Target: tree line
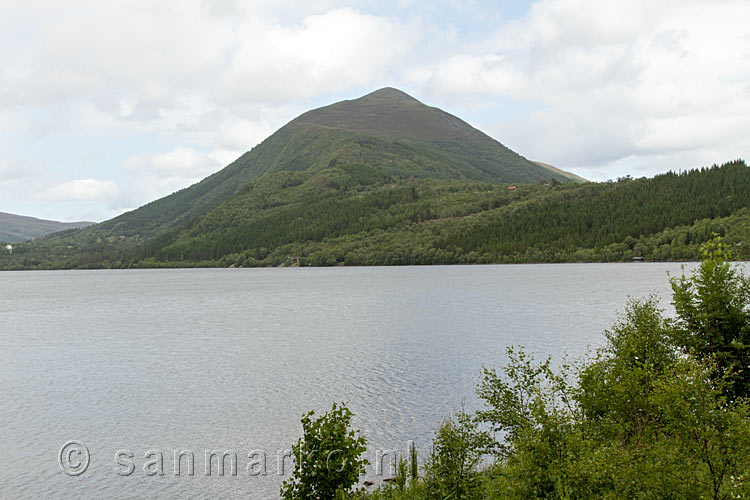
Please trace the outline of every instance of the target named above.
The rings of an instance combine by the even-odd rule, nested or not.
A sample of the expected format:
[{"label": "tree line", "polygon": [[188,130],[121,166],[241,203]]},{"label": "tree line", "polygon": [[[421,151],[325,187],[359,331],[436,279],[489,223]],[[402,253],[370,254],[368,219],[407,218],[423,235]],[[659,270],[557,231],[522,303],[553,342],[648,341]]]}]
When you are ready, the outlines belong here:
[{"label": "tree line", "polygon": [[404,265],[539,262],[609,262],[641,260],[698,260],[700,246],[716,233],[724,236],[739,258],[747,258],[750,241],[750,168],[742,161],[733,161],[720,166],[659,175],[650,179],[624,178],[605,183],[563,184],[551,182],[512,185],[462,180],[435,179],[396,175],[385,166],[339,160],[317,169],[270,173],[239,188],[237,194],[201,216],[153,235],[106,226],[71,232],[19,245],[12,256],[0,256],[0,268],[217,266],[344,265]]}]

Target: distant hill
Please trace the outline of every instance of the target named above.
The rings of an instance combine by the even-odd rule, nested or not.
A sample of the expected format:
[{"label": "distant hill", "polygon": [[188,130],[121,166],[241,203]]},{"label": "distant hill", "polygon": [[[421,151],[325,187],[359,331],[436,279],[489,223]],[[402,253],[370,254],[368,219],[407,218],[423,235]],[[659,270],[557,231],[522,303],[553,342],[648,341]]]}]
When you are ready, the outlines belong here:
[{"label": "distant hill", "polygon": [[61,231],[86,227],[95,224],[92,222],[73,222],[67,223],[40,219],[27,216],[23,216],[0,212],[0,242],[9,243],[17,243],[37,238]]}]

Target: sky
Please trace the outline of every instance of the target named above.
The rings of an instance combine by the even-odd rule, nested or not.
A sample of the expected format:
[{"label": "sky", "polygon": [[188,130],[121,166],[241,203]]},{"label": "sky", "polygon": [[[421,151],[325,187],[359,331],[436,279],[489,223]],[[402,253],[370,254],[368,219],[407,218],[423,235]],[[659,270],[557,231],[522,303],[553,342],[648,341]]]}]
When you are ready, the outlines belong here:
[{"label": "sky", "polygon": [[519,1],[437,0],[343,1],[275,0],[88,1],[0,0],[0,211],[58,220],[104,220],[190,185],[220,169],[304,111],[391,85],[424,102],[455,114],[529,159],[543,161],[598,182],[627,175],[642,177],[750,157],[750,2],[711,0],[559,0]]}]

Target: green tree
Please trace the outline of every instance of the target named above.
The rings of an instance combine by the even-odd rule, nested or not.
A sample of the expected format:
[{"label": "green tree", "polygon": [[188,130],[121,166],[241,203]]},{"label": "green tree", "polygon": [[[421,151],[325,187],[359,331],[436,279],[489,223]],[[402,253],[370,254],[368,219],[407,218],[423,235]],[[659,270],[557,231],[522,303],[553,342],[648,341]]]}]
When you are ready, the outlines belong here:
[{"label": "green tree", "polygon": [[[463,413],[445,423],[437,432],[432,453],[427,462],[423,481],[380,488],[367,497],[373,500],[452,499],[577,499],[616,500],[630,497],[644,500],[681,499],[725,500],[750,497],[750,398],[737,394],[743,387],[742,345],[746,338],[748,306],[746,278],[730,267],[728,249],[719,238],[703,248],[704,260],[692,277],[672,281],[677,318],[668,320],[654,298],[630,301],[619,321],[606,334],[606,343],[589,359],[581,362],[573,374],[564,366],[560,375],[552,370],[549,359],[539,364],[521,350],[508,349],[509,361],[501,371],[486,370],[477,392],[486,405],[475,417]],[[484,451],[490,449],[496,460],[487,469],[477,470]],[[481,425],[489,425],[501,441],[493,443]],[[404,476],[405,462],[400,463],[400,476]]]},{"label": "green tree", "polygon": [[368,461],[361,456],[366,450],[366,439],[350,428],[352,413],[345,405],[334,403],[330,411],[318,418],[314,418],[314,410],[302,416],[303,436],[292,449],[295,457],[295,467],[290,479],[281,484],[281,497],[287,500],[332,500],[348,493],[359,480],[359,476],[363,473]]},{"label": "green tree", "polygon": [[456,415],[454,419],[447,420],[437,431],[433,445],[433,450],[425,465],[427,480],[431,487],[431,491],[440,499],[456,499],[473,498],[471,494],[478,484],[477,469],[482,457],[490,450],[492,441],[488,433],[480,429],[477,421],[471,416],[462,411]]},{"label": "green tree", "polygon": [[567,376],[555,374],[551,367],[549,358],[539,364],[523,350],[507,349],[509,361],[500,374],[493,370],[486,368],[477,392],[485,403],[485,408],[478,412],[478,418],[489,424],[501,439],[495,446],[495,453],[500,462],[494,470],[500,472],[491,485],[490,490],[501,492],[501,498],[555,498],[555,493],[559,488],[564,462],[569,455],[568,436],[573,430],[572,425],[576,420],[573,415],[576,411],[573,392],[567,381]]},{"label": "green tree", "polygon": [[417,452],[416,445],[412,442],[410,446],[409,455],[410,453],[409,469],[409,473],[412,484],[417,482],[419,478],[419,473],[418,456]]},{"label": "green tree", "polygon": [[677,313],[676,328],[677,343],[686,352],[691,352],[701,359],[714,357],[720,375],[731,375],[732,382],[727,389],[733,397],[750,396],[750,281],[731,267],[731,250],[720,236],[702,246],[703,261],[690,277],[672,278],[673,304]]},{"label": "green tree", "polygon": [[693,357],[685,357],[678,360],[670,367],[658,383],[652,398],[654,405],[662,414],[661,430],[662,436],[657,440],[669,446],[652,446],[652,450],[661,453],[662,462],[673,462],[662,482],[668,482],[681,498],[711,498],[715,500],[734,498],[746,498],[750,492],[750,412],[747,400],[742,399],[732,404],[727,401],[725,386],[732,384],[728,376],[716,377],[716,365],[712,360],[702,362]]},{"label": "green tree", "polygon": [[598,433],[621,442],[638,442],[649,438],[660,418],[660,411],[649,401],[656,383],[666,370],[676,359],[676,350],[672,342],[671,329],[655,299],[651,298],[646,300],[632,300],[628,305],[621,319],[605,334],[607,341],[597,353],[596,357],[580,370],[576,401],[587,423],[594,424]]},{"label": "green tree", "polygon": [[565,376],[556,375],[551,368],[549,358],[539,364],[523,351],[508,347],[507,352],[509,362],[499,375],[495,369],[486,369],[477,391],[479,396],[485,403],[485,408],[477,413],[479,419],[491,425],[493,431],[503,436],[503,443],[497,443],[499,456],[513,454],[515,445],[528,429],[539,429],[555,425],[566,420],[569,413],[574,410],[571,388],[568,384]]}]

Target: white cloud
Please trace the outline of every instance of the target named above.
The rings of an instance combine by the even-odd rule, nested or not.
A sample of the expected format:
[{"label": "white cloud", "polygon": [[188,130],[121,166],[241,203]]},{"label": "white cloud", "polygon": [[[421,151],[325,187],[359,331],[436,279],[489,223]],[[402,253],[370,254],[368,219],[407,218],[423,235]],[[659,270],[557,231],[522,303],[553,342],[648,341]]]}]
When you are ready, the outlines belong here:
[{"label": "white cloud", "polygon": [[508,95],[519,95],[526,84],[526,76],[502,55],[494,53],[487,53],[479,55],[465,54],[456,55],[439,62],[427,83],[430,94],[438,94],[444,92],[458,94],[465,98],[483,94]]},{"label": "white cloud", "polygon": [[22,162],[11,161],[0,158],[0,184],[27,178],[37,176],[39,172]]},{"label": "white cloud", "polygon": [[[311,2],[288,0],[273,3],[193,0],[178,3],[74,1],[65,5],[50,1],[28,3],[6,0],[0,18],[0,131],[9,130],[26,141],[15,141],[16,154],[30,154],[32,164],[44,165],[49,183],[63,175],[73,179],[101,178],[103,168],[107,177],[118,183],[121,202],[129,206],[150,201],[146,196],[161,196],[184,187],[232,161],[324,95],[338,96],[355,88],[367,89],[392,83],[389,74],[400,67],[421,33],[414,24],[341,6],[339,1]],[[119,158],[88,160],[85,148],[107,141],[119,148],[127,141],[132,149]],[[28,196],[51,199],[49,186]],[[156,148],[171,152],[157,155],[143,154]],[[0,137],[0,149],[14,144]]]},{"label": "white cloud", "polygon": [[265,138],[271,135],[275,130],[273,125],[265,120],[251,121],[251,120],[234,117],[230,117],[222,122],[217,133],[217,142],[226,147],[236,150],[246,150],[249,146],[259,143]]},{"label": "white cloud", "polygon": [[115,199],[119,196],[119,191],[117,186],[113,181],[92,179],[80,179],[64,182],[57,185],[40,194],[39,198],[43,200],[62,201],[111,201]]},{"label": "white cloud", "polygon": [[746,155],[750,141],[744,132],[750,128],[750,54],[748,47],[750,3],[733,1],[719,3],[707,1],[675,2],[564,0],[544,0],[536,3],[525,18],[502,26],[493,36],[437,63],[425,88],[432,96],[452,96],[459,102],[467,97],[490,104],[495,99],[518,99],[537,109],[532,112],[500,120],[483,120],[484,127],[494,136],[516,147],[524,155],[601,178],[619,175],[635,160],[640,164],[654,164],[648,172],[701,166],[710,153],[714,163]]},{"label": "white cloud", "polygon": [[0,148],[5,158],[21,158],[37,168],[41,184],[31,183],[22,191],[8,188],[10,179],[30,169],[0,162],[0,186],[16,200],[54,200],[53,190],[67,191],[69,199],[97,199],[97,206],[75,208],[105,212],[142,204],[184,187],[223,167],[304,110],[392,84],[462,117],[523,154],[596,179],[690,167],[746,156],[750,145],[750,52],[750,4],[744,1],[539,0],[524,16],[508,22],[493,2],[427,2],[398,0],[385,6],[368,0],[280,1],[189,0],[176,2],[73,0],[69,2],[4,0],[0,31]]},{"label": "white cloud", "polygon": [[[374,80],[385,78],[390,69],[415,43],[418,32],[415,26],[348,8],[338,8],[318,13],[302,8],[303,2],[285,2],[298,12],[308,12],[293,19],[279,19],[278,8],[252,6],[248,9],[226,2],[218,16],[212,2],[189,1],[178,4],[127,2],[80,2],[78,7],[51,2],[15,8],[0,28],[7,28],[5,36],[0,33],[0,55],[13,63],[0,76],[7,84],[6,99],[28,106],[59,102],[90,102],[114,116],[149,121],[172,116],[197,99],[209,104],[236,105],[280,103],[339,92],[355,85],[368,86]],[[27,44],[20,43],[11,24],[24,26],[37,35]],[[232,17],[222,16],[221,12],[228,9],[239,13]],[[201,113],[182,118],[200,118]]]},{"label": "white cloud", "polygon": [[357,86],[368,85],[380,79],[386,79],[393,66],[398,64],[416,41],[417,30],[410,26],[380,17],[364,14],[348,8],[342,8],[305,18],[301,23],[289,26],[275,24],[264,26],[255,25],[256,35],[245,38],[234,54],[227,70],[222,76],[221,83],[225,96],[233,100],[269,103],[308,98],[321,94],[332,94]]},{"label": "white cloud", "polygon": [[127,160],[123,168],[127,172],[149,172],[155,174],[162,174],[169,177],[173,177],[190,179],[203,177],[220,168],[219,161],[207,154],[202,153],[192,148],[180,147],[166,153],[151,155],[138,155]]},{"label": "white cloud", "polygon": [[125,184],[127,188],[123,194],[117,201],[119,207],[136,207],[172,193],[195,183],[225,166],[240,156],[241,152],[227,149],[217,149],[206,153],[198,151],[192,148],[179,147],[167,152],[149,155],[143,154],[134,156],[128,159],[123,166],[123,170],[126,176]]}]

